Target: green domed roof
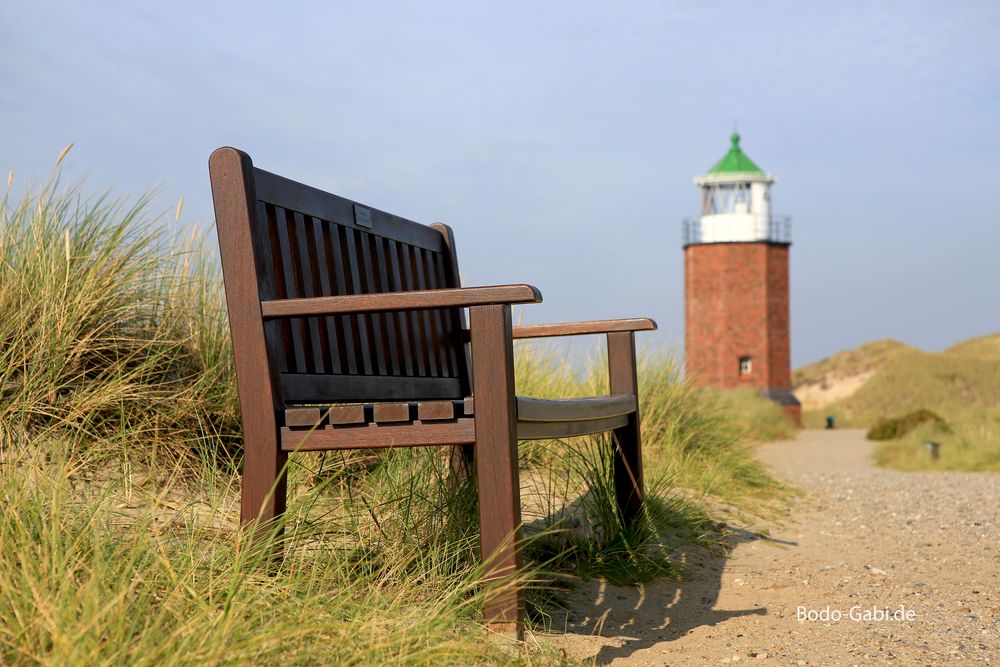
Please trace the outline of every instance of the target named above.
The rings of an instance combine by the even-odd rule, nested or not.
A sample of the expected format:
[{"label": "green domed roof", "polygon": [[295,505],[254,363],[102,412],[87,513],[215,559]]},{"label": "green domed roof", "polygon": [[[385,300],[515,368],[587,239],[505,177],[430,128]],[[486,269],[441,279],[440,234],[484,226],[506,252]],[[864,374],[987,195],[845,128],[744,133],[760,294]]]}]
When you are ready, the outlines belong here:
[{"label": "green domed roof", "polygon": [[753,173],[764,174],[763,170],[745,155],[739,146],[740,136],[736,131],[731,136],[732,145],[726,155],[709,170],[708,175],[716,174],[737,173]]}]

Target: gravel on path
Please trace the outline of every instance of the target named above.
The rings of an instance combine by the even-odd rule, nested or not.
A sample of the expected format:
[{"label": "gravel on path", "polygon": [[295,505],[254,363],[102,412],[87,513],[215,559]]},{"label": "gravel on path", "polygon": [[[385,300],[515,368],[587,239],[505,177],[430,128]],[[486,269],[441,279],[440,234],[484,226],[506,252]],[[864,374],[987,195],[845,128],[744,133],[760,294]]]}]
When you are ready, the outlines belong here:
[{"label": "gravel on path", "polygon": [[656,582],[638,589],[613,586],[600,581],[588,582],[568,596],[569,613],[548,633],[537,633],[535,640],[560,646],[571,657],[616,665],[694,665],[765,661],[769,664],[814,665],[963,662],[1000,665],[1000,473],[904,472],[876,468],[871,462],[872,445],[859,430],[803,431],[795,440],[761,446],[758,455],[778,475],[806,493],[793,501],[791,519],[764,538],[736,532],[733,549],[724,556],[702,558],[698,575],[685,582]]}]

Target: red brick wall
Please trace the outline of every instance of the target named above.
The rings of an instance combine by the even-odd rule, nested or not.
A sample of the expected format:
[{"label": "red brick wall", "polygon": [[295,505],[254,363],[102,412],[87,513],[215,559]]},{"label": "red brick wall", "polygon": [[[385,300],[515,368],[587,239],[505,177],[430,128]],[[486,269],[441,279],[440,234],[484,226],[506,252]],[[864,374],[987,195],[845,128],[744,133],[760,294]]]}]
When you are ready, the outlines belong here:
[{"label": "red brick wall", "polygon": [[[789,290],[788,267],[789,245],[759,243],[719,243],[690,245],[685,250],[685,340],[687,373],[700,385],[726,388],[747,387],[762,389],[791,389],[789,322]],[[743,356],[752,357],[752,372],[747,376],[740,376],[739,359]]]}]

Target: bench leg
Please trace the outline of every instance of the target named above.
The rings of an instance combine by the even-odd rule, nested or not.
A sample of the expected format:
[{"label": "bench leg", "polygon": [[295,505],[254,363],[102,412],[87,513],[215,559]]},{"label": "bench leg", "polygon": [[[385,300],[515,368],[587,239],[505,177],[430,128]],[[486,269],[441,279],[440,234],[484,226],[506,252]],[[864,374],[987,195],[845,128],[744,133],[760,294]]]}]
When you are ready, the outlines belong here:
[{"label": "bench leg", "polygon": [[269,420],[247,419],[244,425],[244,441],[245,451],[242,477],[241,522],[244,526],[258,520],[262,526],[281,517],[286,510],[286,470],[287,454],[280,448],[277,429],[273,425],[273,417],[270,423],[257,424]]},{"label": "bench leg", "polygon": [[454,477],[458,479],[464,479],[470,474],[473,468],[474,458],[474,445],[456,445],[451,448],[450,457],[450,468]]},{"label": "bench leg", "polygon": [[[629,416],[628,424],[612,431],[612,445],[614,449],[614,480],[618,508],[624,525],[630,526],[640,515],[644,498],[639,415],[638,410]],[[611,395],[638,394],[634,336],[634,332],[614,332],[607,335],[610,388]]]},{"label": "bench leg", "polygon": [[522,589],[511,579],[519,571],[520,505],[516,431],[516,398],[514,392],[513,356],[511,330],[511,313],[509,305],[492,305],[470,308],[476,434],[475,454],[479,499],[481,550],[484,566],[484,582],[486,586],[484,617],[489,631],[523,640],[524,599]]}]

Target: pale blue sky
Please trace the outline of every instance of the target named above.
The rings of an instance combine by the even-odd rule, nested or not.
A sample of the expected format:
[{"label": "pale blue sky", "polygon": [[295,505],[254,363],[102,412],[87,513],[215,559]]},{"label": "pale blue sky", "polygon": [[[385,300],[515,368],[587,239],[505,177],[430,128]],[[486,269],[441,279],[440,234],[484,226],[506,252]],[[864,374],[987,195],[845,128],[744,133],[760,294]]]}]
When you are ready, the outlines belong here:
[{"label": "pale blue sky", "polygon": [[662,325],[656,342],[680,345],[683,333],[681,219],[695,213],[699,195],[691,180],[723,155],[736,121],[748,155],[779,178],[773,197],[775,212],[793,216],[792,281],[793,361],[802,364],[870,339],[891,336],[931,349],[1000,329],[1000,2],[745,2],[503,2],[150,3],[5,0],[0,6],[0,168],[14,168],[18,186],[46,177],[59,150],[72,141],[70,176],[87,175],[87,188],[135,194],[161,184],[160,210],[185,197],[183,224],[212,220],[206,162],[211,150],[227,143],[247,150],[257,165],[419,221],[445,221],[455,228],[467,283],[531,282],[543,291],[545,303],[522,311],[526,322],[651,315]]}]

